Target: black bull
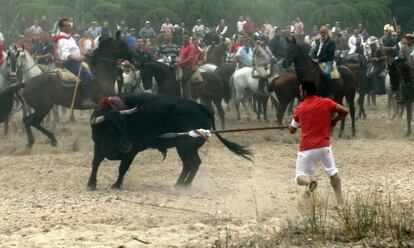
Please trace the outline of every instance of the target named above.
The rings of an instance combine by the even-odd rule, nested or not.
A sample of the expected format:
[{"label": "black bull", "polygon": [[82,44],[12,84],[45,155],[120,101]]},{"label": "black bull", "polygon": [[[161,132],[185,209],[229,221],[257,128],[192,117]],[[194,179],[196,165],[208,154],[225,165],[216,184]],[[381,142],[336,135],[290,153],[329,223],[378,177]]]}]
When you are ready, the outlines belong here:
[{"label": "black bull", "polygon": [[[179,186],[190,186],[202,161],[197,150],[205,143],[205,139],[186,136],[171,138],[158,138],[160,134],[184,132],[201,128],[208,130],[215,130],[214,117],[212,113],[203,106],[190,100],[169,96],[159,96],[147,94],[129,94],[120,96],[129,109],[125,111],[109,111],[95,110],[91,117],[92,137],[94,144],[94,157],[92,163],[92,170],[87,187],[92,190],[96,189],[96,182],[97,173],[100,163],[106,158],[110,160],[120,160],[119,176],[112,188],[122,188],[124,176],[138,152],[151,148],[160,150],[165,156],[168,148],[175,147],[179,156],[183,163],[182,171],[176,183]],[[222,143],[231,151],[238,155],[250,160],[251,152],[242,146],[227,140],[218,134],[216,134]]]}]

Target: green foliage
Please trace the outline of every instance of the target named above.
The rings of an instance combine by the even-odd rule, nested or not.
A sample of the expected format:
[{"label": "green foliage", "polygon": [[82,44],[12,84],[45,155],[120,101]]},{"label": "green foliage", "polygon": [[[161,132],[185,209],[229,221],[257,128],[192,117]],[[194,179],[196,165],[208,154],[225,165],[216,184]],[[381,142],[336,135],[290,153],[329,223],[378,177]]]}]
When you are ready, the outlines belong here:
[{"label": "green foliage", "polygon": [[391,22],[393,14],[403,25],[414,25],[414,19],[411,14],[414,5],[414,1],[398,0],[341,0],[211,0],[207,1],[202,0],[95,0],[1,0],[0,17],[0,23],[11,23],[16,17],[24,15],[28,17],[29,22],[46,14],[52,23],[62,16],[73,16],[75,20],[82,28],[87,28],[90,20],[95,19],[101,22],[105,19],[114,25],[124,19],[130,27],[140,28],[146,19],[151,21],[157,31],[166,16],[170,16],[173,23],[186,23],[187,28],[191,28],[197,19],[202,18],[207,26],[216,26],[221,18],[225,18],[229,25],[230,31],[234,32],[236,21],[240,15],[249,16],[259,25],[267,21],[278,26],[287,26],[298,15],[304,20],[306,32],[310,30],[313,24],[324,24],[329,23],[333,25],[336,20],[341,22],[342,27],[353,27],[360,22],[367,26],[371,33],[380,34],[384,25]]}]

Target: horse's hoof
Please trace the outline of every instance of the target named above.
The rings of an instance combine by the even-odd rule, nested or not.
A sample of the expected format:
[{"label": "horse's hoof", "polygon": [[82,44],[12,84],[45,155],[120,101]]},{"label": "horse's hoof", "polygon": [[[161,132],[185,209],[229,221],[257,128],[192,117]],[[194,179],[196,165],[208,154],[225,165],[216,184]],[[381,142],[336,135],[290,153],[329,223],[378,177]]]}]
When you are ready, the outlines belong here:
[{"label": "horse's hoof", "polygon": [[87,189],[89,191],[95,191],[96,189],[96,184],[89,184],[88,182]]},{"label": "horse's hoof", "polygon": [[112,189],[121,189],[122,185],[123,184],[121,184],[116,183],[112,185],[111,188]]},{"label": "horse's hoof", "polygon": [[51,143],[52,148],[53,147],[57,147],[57,141],[56,140],[52,140]]}]

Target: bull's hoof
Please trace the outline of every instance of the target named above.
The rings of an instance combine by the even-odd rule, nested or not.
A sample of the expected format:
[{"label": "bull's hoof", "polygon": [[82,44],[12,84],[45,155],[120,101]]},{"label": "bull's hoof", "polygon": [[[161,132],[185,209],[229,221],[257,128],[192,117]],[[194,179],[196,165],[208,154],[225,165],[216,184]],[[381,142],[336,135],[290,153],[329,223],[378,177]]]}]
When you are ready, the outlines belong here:
[{"label": "bull's hoof", "polygon": [[112,189],[121,189],[122,188],[122,184],[121,184],[116,183],[112,185],[111,188]]}]

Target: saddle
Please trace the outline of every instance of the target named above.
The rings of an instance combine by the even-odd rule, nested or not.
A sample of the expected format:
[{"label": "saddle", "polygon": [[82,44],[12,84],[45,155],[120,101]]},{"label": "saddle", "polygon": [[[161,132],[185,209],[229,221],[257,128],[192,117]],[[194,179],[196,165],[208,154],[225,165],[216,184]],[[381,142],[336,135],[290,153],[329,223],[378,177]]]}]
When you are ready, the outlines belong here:
[{"label": "saddle", "polygon": [[[331,72],[331,77],[333,80],[340,79],[341,77],[339,72],[337,68],[336,62],[333,63],[333,68]],[[322,71],[323,69],[324,71],[324,69],[326,65],[325,63],[319,63],[319,65]]]},{"label": "saddle", "polygon": [[195,72],[194,71],[190,79],[190,83],[193,84],[198,84],[202,82],[203,82],[203,80],[200,70],[197,69]]},{"label": "saddle", "polygon": [[64,68],[56,68],[54,72],[56,73],[62,86],[66,88],[73,88],[76,86],[77,76],[68,70]]}]

